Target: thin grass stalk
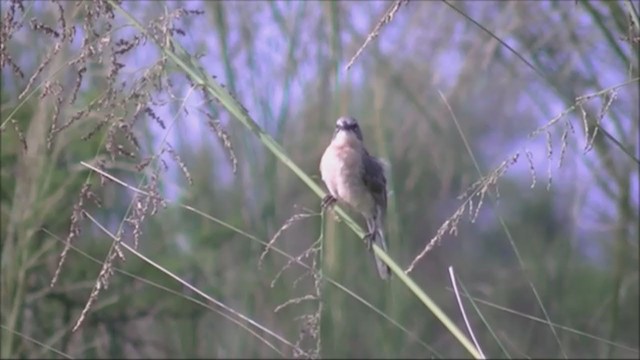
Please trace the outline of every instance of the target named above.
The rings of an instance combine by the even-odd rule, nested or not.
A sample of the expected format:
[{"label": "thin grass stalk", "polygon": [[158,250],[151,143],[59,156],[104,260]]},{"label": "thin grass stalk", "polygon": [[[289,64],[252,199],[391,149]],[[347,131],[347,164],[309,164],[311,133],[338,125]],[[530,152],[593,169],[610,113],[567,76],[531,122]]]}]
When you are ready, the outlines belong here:
[{"label": "thin grass stalk", "polygon": [[477,305],[475,300],[469,293],[463,283],[458,277],[458,281],[463,292],[466,297],[469,301],[481,320],[484,324],[491,335],[496,342],[506,358],[511,359],[512,357],[507,350],[500,339],[496,334],[488,320],[480,310]]}]

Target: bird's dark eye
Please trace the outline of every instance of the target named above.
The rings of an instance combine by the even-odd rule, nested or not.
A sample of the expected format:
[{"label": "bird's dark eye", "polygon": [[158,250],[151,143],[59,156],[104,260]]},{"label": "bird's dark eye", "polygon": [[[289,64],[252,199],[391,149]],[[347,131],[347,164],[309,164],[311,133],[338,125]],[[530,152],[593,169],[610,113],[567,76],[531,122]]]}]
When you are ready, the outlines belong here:
[{"label": "bird's dark eye", "polygon": [[345,124],[341,123],[336,125],[337,129],[348,131],[354,131],[359,128],[357,123]]}]

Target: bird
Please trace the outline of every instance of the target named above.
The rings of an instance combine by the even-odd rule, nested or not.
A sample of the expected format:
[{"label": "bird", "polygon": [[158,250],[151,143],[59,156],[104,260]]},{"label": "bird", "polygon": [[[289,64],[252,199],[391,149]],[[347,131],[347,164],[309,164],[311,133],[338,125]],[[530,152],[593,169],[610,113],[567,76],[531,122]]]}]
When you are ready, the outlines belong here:
[{"label": "bird", "polygon": [[[322,156],[320,163],[321,178],[330,192],[323,199],[321,204],[323,209],[331,207],[337,202],[346,204],[360,213],[365,219],[368,233],[363,237],[370,252],[374,243],[387,253],[387,245],[384,234],[384,222],[387,205],[387,195],[386,178],[381,160],[369,154],[365,147],[362,132],[356,119],[348,116],[342,116],[336,122],[335,130],[331,141]],[[380,277],[385,280],[391,277],[391,269],[374,253],[377,271]]]}]

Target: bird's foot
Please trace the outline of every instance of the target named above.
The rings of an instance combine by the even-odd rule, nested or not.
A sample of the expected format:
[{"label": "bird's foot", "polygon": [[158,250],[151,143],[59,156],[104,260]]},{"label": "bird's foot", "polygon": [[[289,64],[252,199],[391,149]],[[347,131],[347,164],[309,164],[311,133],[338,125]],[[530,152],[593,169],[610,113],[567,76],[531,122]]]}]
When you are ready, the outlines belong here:
[{"label": "bird's foot", "polygon": [[370,232],[366,234],[365,234],[363,238],[363,242],[364,240],[368,251],[371,251],[373,242],[375,239],[375,234],[374,232]]},{"label": "bird's foot", "polygon": [[337,199],[331,195],[326,195],[323,199],[321,203],[322,210],[323,209],[325,209],[330,208],[336,203]]}]

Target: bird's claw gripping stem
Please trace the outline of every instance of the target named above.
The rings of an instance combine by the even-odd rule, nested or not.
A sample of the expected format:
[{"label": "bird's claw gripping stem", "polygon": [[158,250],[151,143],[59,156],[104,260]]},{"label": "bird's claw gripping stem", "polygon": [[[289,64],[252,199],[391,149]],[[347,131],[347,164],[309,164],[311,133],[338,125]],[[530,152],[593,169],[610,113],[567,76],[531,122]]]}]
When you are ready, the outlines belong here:
[{"label": "bird's claw gripping stem", "polygon": [[331,195],[326,195],[323,199],[321,203],[321,206],[323,209],[332,207],[335,203],[337,200],[336,198]]},{"label": "bird's claw gripping stem", "polygon": [[368,252],[372,250],[372,245],[374,241],[375,237],[375,233],[373,232],[368,232],[370,233],[366,233],[363,237],[363,241],[365,241]]}]

